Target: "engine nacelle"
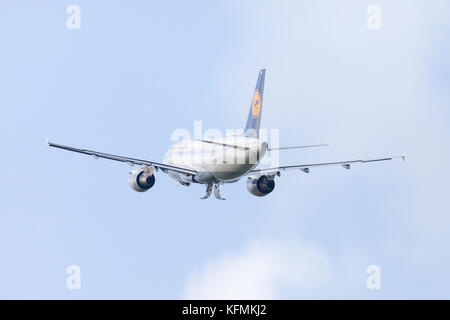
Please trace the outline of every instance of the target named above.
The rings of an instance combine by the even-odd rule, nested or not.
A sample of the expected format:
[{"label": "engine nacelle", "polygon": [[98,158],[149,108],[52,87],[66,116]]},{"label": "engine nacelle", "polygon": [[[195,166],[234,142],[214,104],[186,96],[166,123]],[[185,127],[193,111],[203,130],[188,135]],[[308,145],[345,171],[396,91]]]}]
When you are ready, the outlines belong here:
[{"label": "engine nacelle", "polygon": [[128,183],[131,188],[138,192],[144,192],[150,189],[154,185],[155,181],[155,177],[153,173],[154,169],[153,167],[141,167],[141,168],[133,170],[130,174],[128,179]]},{"label": "engine nacelle", "polygon": [[272,192],[275,188],[275,184],[274,177],[263,175],[261,176],[257,177],[249,177],[247,181],[247,188],[250,193],[256,196],[260,197],[265,196]]}]

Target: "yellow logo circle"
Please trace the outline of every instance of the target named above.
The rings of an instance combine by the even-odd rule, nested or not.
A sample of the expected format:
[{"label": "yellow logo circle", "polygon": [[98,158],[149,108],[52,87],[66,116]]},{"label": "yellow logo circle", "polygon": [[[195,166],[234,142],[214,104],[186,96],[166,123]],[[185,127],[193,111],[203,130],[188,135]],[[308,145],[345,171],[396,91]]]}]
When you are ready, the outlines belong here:
[{"label": "yellow logo circle", "polygon": [[259,116],[261,109],[261,100],[260,95],[258,90],[256,90],[253,97],[252,104],[252,114],[253,118],[257,118]]}]

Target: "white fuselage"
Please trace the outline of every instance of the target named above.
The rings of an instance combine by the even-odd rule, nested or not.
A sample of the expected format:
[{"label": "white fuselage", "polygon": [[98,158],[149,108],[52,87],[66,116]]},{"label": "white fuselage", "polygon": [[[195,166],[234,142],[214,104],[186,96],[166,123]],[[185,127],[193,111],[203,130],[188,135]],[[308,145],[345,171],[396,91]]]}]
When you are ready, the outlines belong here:
[{"label": "white fuselage", "polygon": [[239,136],[226,136],[228,137],[205,140],[186,140],[175,143],[169,149],[164,158],[164,163],[197,171],[198,175],[194,177],[175,172],[168,170],[166,173],[175,180],[182,183],[191,183],[234,182],[247,173],[258,164],[260,160],[266,153],[268,146],[266,142],[253,137]]}]

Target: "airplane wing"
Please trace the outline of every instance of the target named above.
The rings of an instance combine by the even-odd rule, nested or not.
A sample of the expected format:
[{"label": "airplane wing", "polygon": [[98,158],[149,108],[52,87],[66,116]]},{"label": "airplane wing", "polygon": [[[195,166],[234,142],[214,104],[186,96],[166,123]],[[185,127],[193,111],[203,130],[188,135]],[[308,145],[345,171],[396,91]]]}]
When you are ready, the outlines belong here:
[{"label": "airplane wing", "polygon": [[317,167],[340,165],[346,169],[351,169],[351,164],[362,163],[368,163],[372,162],[387,161],[399,158],[403,159],[404,162],[406,158],[404,154],[403,156],[398,156],[379,158],[365,159],[345,161],[334,162],[316,163],[296,165],[280,166],[281,167],[264,168],[252,170],[247,174],[258,173],[275,173],[286,170],[298,169],[306,173],[310,173],[310,168]]},{"label": "airplane wing", "polygon": [[127,157],[115,155],[84,149],[75,148],[75,147],[66,146],[50,142],[47,139],[46,143],[48,146],[75,152],[93,156],[96,159],[101,158],[123,162],[127,163],[131,165],[138,165],[153,166],[153,167],[177,172],[190,175],[195,175],[198,173],[194,170],[193,170],[176,166],[159,163],[150,161]]}]

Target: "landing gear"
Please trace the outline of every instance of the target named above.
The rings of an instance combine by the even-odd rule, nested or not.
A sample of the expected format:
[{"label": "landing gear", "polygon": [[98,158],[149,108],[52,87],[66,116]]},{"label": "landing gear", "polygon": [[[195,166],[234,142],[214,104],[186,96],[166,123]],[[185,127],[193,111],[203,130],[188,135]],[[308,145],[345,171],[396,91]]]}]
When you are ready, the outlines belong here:
[{"label": "landing gear", "polygon": [[219,185],[220,184],[216,183],[214,185],[214,194],[217,199],[222,200],[226,200],[225,198],[221,198],[220,194]]},{"label": "landing gear", "polygon": [[204,196],[199,199],[206,199],[210,197],[212,190],[212,183],[209,183],[206,188],[206,192]]},{"label": "landing gear", "polygon": [[214,194],[217,199],[222,200],[226,200],[220,196],[219,183],[209,183],[206,188],[206,192],[204,196],[199,199],[205,199],[209,198],[212,192],[213,187],[214,189]]}]

